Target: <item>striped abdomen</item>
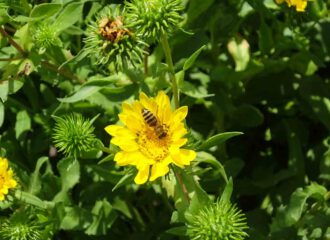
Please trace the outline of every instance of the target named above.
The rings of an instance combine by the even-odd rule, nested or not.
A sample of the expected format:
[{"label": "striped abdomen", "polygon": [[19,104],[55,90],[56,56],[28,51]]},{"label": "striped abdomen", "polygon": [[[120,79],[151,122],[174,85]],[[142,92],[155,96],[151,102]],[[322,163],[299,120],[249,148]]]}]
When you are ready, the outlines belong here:
[{"label": "striped abdomen", "polygon": [[141,110],[142,114],[142,115],[145,121],[149,126],[153,127],[157,126],[157,119],[148,109],[144,108]]}]

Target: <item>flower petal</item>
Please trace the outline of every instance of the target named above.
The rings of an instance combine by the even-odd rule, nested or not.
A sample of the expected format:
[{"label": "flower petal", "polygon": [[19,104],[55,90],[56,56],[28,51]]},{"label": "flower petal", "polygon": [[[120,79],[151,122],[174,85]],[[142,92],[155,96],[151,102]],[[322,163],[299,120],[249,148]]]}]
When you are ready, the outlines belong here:
[{"label": "flower petal", "polygon": [[145,93],[141,92],[140,93],[140,102],[144,108],[148,109],[150,111],[154,114],[156,114],[157,110],[157,105],[155,101],[147,96]]},{"label": "flower petal", "polygon": [[188,108],[187,106],[183,106],[178,109],[176,110],[175,111],[173,114],[172,122],[177,123],[182,121],[187,116],[188,112]]},{"label": "flower petal", "polygon": [[148,179],[149,175],[149,165],[146,165],[138,169],[138,173],[134,179],[135,183],[137,184],[141,184],[145,183]]},{"label": "flower petal", "polygon": [[125,138],[119,137],[114,137],[111,139],[111,143],[120,147],[122,150],[132,152],[130,151],[135,151],[139,149],[139,145],[133,140]]},{"label": "flower petal", "polygon": [[172,158],[174,163],[175,164],[180,167],[181,167],[185,165],[189,165],[192,160],[195,159],[196,155],[196,152],[192,150],[184,149],[180,149],[179,153],[177,154],[171,155]]},{"label": "flower petal", "polygon": [[114,160],[117,164],[119,166],[131,165],[135,165],[137,160],[134,155],[134,152],[128,152],[122,151],[115,154]]},{"label": "flower petal", "polygon": [[152,166],[150,179],[148,180],[153,181],[159,177],[166,175],[169,171],[168,163],[167,165],[166,162],[158,162],[153,165]]}]

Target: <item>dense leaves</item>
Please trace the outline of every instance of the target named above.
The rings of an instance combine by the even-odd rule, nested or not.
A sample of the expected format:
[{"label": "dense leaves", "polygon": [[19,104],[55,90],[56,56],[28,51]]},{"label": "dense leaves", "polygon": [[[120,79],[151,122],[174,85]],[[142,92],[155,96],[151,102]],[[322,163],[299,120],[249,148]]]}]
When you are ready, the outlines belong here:
[{"label": "dense leaves", "polygon": [[[156,21],[165,16],[161,11],[173,11],[173,22],[162,21],[162,25],[150,24],[155,30],[150,32],[146,26],[134,32],[134,27],[142,27],[137,17],[144,8],[130,5],[130,17],[137,21],[115,31],[107,28],[114,23],[109,20],[103,30],[117,41],[125,32],[125,44],[114,42],[108,45],[100,44],[86,52],[87,27],[95,26],[93,40],[98,40],[97,15],[106,7],[122,11],[125,1],[63,1],[1,0],[0,8],[0,156],[9,160],[19,186],[0,205],[0,239],[10,239],[9,234],[15,226],[22,226],[32,239],[187,239],[187,224],[206,206],[218,199],[227,204],[234,203],[246,216],[249,228],[247,239],[301,240],[306,239],[330,239],[330,77],[330,29],[329,0],[308,1],[305,11],[299,12],[285,2],[278,4],[272,0],[189,0],[180,2],[176,0],[159,1],[172,4],[176,9],[165,8],[153,15],[155,5],[146,5],[148,10],[145,21]],[[187,148],[199,152],[189,168],[182,169],[175,167],[163,178],[144,185],[136,185],[133,181],[137,169],[118,167],[113,160],[118,148],[110,142],[110,138],[104,130],[105,126],[119,122],[118,114],[122,109],[122,102],[136,100],[141,90],[150,96],[155,96],[159,90],[164,90],[170,96],[174,94],[173,77],[177,82],[181,105],[188,105],[189,111],[185,124],[189,130]],[[92,139],[82,138],[80,143],[88,142],[90,146],[73,145],[77,151],[71,155],[69,147],[55,148],[54,128],[58,136],[71,136],[70,131],[76,126],[76,132],[83,132],[84,121],[90,128],[88,132]],[[132,54],[139,53],[138,59],[143,59],[142,63],[123,64],[118,55],[128,52],[123,47],[128,46]],[[82,116],[80,124],[75,124],[74,117],[66,132],[61,132],[56,123],[74,114]],[[116,54],[111,53],[106,64],[99,65],[98,52],[104,52],[104,46],[115,46]],[[173,67],[163,43],[168,37]],[[133,45],[138,39],[147,40],[141,46]],[[166,23],[172,28],[166,32]],[[140,3],[149,1],[128,1]]]}]

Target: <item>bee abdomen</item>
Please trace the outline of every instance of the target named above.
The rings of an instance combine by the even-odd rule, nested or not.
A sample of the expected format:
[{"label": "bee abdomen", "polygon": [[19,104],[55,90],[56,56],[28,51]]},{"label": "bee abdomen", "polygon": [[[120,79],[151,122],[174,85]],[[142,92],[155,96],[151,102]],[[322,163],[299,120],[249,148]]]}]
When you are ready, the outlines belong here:
[{"label": "bee abdomen", "polygon": [[144,108],[142,110],[142,115],[145,121],[148,125],[152,127],[157,125],[157,119],[148,109]]},{"label": "bee abdomen", "polygon": [[156,134],[159,139],[161,139],[167,136],[167,134],[162,125],[158,125],[155,129]]}]

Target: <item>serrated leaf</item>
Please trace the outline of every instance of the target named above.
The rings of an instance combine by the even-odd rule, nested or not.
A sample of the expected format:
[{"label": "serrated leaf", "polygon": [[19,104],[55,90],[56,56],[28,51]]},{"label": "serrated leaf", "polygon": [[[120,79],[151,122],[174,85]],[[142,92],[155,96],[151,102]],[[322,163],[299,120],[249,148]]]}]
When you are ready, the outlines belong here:
[{"label": "serrated leaf", "polygon": [[205,47],[205,45],[204,45],[196,51],[186,60],[184,64],[183,69],[185,71],[192,67],[195,62],[197,58],[201,52]]},{"label": "serrated leaf", "polygon": [[221,133],[213,136],[208,139],[202,144],[198,147],[197,151],[207,150],[208,149],[214,146],[219,145],[223,143],[229,139],[235,136],[241,135],[244,133],[240,132],[224,132],[226,133]]},{"label": "serrated leaf", "polygon": [[283,207],[279,208],[279,209],[274,219],[271,227],[271,231],[274,232],[278,231],[286,227],[289,227],[293,225],[298,222],[302,215],[306,204],[307,199],[311,198],[321,203],[325,201],[325,197],[327,193],[327,189],[324,187],[316,183],[312,183],[312,184],[304,188],[298,188],[292,195],[289,202],[288,206]]}]

